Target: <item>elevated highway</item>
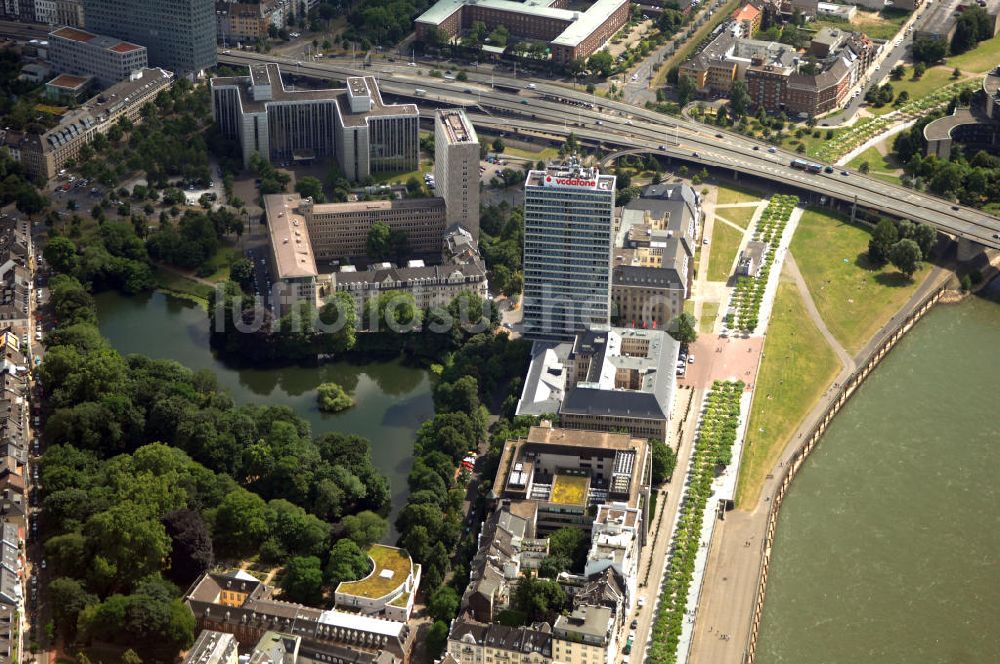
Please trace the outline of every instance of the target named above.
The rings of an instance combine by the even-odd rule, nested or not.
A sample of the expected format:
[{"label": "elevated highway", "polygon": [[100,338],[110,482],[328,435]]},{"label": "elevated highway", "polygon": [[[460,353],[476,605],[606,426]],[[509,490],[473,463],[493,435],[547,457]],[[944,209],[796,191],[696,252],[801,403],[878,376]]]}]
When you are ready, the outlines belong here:
[{"label": "elevated highway", "polygon": [[[896,186],[839,167],[831,173],[810,174],[788,166],[798,155],[746,137],[593,95],[560,85],[535,81],[529,90],[528,84],[516,79],[470,73],[466,82],[421,76],[412,68],[387,65],[362,70],[332,61],[302,62],[265,54],[234,52],[220,55],[220,64],[246,65],[258,62],[280,62],[288,73],[338,80],[351,75],[375,75],[384,93],[468,108],[476,125],[529,134],[565,136],[572,133],[609,151],[643,151],[688,161],[696,165],[731,170],[822,195],[890,215],[932,225],[947,234],[993,248],[1000,248],[1000,220],[979,210],[957,205],[931,195]],[[491,83],[504,87],[505,91],[491,88]]]}]

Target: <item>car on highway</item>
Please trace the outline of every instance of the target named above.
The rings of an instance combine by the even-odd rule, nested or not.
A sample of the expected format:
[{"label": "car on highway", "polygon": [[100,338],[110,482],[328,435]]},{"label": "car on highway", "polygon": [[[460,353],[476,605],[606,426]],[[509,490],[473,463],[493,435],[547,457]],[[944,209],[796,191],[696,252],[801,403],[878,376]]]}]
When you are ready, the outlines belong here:
[{"label": "car on highway", "polygon": [[696,158],[700,158],[700,154],[697,152],[692,152],[692,157]]},{"label": "car on highway", "polygon": [[849,172],[845,170],[843,170],[840,172],[841,176],[849,176]]},{"label": "car on highway", "polygon": [[715,136],[715,138],[719,138],[720,139],[724,138],[722,134],[720,133],[716,133]]},{"label": "car on highway", "polygon": [[759,146],[755,145],[752,148],[753,151],[759,151]]},{"label": "car on highway", "polygon": [[835,171],[834,170],[832,166],[826,166],[824,170],[826,173],[831,174]]},{"label": "car on highway", "polygon": [[772,146],[768,148],[768,152],[773,154],[777,152],[777,149],[774,147]]}]

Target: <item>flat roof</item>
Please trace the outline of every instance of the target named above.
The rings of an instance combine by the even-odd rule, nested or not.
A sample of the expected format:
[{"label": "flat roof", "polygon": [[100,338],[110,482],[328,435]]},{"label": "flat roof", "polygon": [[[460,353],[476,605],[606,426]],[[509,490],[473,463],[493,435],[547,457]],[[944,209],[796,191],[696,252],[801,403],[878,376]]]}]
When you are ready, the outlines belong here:
[{"label": "flat roof", "polygon": [[125,106],[135,103],[134,96],[142,94],[150,87],[161,87],[173,79],[173,74],[160,68],[148,68],[140,70],[133,78],[115,84],[85,102],[78,108],[65,113],[62,117],[59,124],[37,138],[45,151],[58,148]]},{"label": "flat roof", "polygon": [[430,197],[426,198],[380,200],[368,201],[340,202],[331,203],[313,204],[313,215],[318,216],[326,214],[350,213],[372,211],[381,211],[399,209],[414,209],[437,208],[444,205],[444,199],[439,197]]},{"label": "flat roof", "polygon": [[365,615],[334,610],[327,610],[322,612],[318,619],[321,624],[366,632],[400,639],[406,623],[370,617]]},{"label": "flat roof", "polygon": [[54,87],[64,88],[68,90],[76,90],[86,85],[90,78],[91,77],[83,77],[66,74],[60,74],[60,75],[48,82],[46,85]]},{"label": "flat roof", "polygon": [[70,27],[63,27],[50,33],[49,36],[87,44],[93,47],[112,51],[118,53],[126,53],[146,48],[141,45],[121,40],[110,36],[100,35],[76,28]]},{"label": "flat roof", "polygon": [[[370,76],[362,77],[350,77],[363,82],[365,90],[364,94],[370,94],[372,103],[369,110],[358,113],[351,111],[347,88],[309,89],[287,89],[282,81],[280,66],[276,62],[251,66],[249,76],[219,77],[212,78],[210,83],[212,87],[236,87],[239,91],[241,107],[246,112],[264,112],[268,104],[288,104],[310,102],[324,102],[337,103],[344,126],[360,126],[366,123],[368,117],[379,116],[420,116],[416,104],[384,104],[375,78]],[[270,85],[271,91],[270,99],[256,101],[250,88],[251,83],[256,86]],[[356,86],[352,80],[351,85]]]},{"label": "flat roof", "polygon": [[68,27],[63,27],[50,33],[50,37],[53,36],[84,43],[89,42],[96,38],[97,35],[83,30],[66,26]]},{"label": "flat roof", "polygon": [[540,426],[531,426],[525,441],[529,443],[567,446],[585,448],[596,448],[610,450],[626,450],[633,449],[636,443],[642,442],[626,433],[602,432],[585,430],[569,429]]},{"label": "flat roof", "polygon": [[550,166],[545,170],[530,170],[525,181],[525,187],[538,188],[560,188],[596,191],[613,191],[615,187],[616,176],[601,174],[597,167],[584,167],[572,161],[564,164],[555,164]]},{"label": "flat roof", "polygon": [[304,216],[296,210],[301,199],[298,194],[271,194],[264,196],[264,204],[271,243],[276,260],[277,275],[279,279],[310,277],[318,276],[315,260]]},{"label": "flat roof", "polygon": [[444,132],[449,144],[454,144],[471,143],[478,144],[478,138],[472,124],[462,109],[446,109],[437,111],[438,118],[445,130]]},{"label": "flat roof", "polygon": [[[569,26],[550,43],[574,47],[588,37],[628,0],[598,0],[584,12],[550,7],[554,0],[529,0],[525,2],[517,2],[513,0],[475,0],[476,6],[493,10],[566,21]],[[440,0],[418,17],[415,22],[439,25],[467,4],[473,4],[473,0]]]},{"label": "flat roof", "polygon": [[373,544],[366,553],[373,564],[372,569],[368,575],[361,579],[339,583],[336,589],[336,593],[373,599],[384,597],[394,590],[405,584],[412,571],[412,562],[408,554],[405,550],[380,544]]}]

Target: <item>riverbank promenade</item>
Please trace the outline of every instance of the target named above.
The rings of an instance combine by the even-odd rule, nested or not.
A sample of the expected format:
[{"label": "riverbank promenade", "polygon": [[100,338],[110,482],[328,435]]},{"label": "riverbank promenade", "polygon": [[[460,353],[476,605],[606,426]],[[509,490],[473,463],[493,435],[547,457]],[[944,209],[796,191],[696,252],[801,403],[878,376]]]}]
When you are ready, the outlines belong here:
[{"label": "riverbank promenade", "polygon": [[709,549],[705,581],[695,619],[694,636],[688,658],[690,662],[720,664],[743,664],[746,660],[764,555],[771,554],[767,548],[767,533],[772,498],[776,493],[784,476],[785,465],[793,453],[826,415],[834,401],[840,394],[838,388],[852,375],[855,366],[860,366],[896,331],[899,326],[929,295],[944,286],[953,276],[952,270],[937,266],[886,325],[847,363],[842,360],[843,366],[834,383],[813,406],[784,447],[777,463],[766,476],[758,501],[752,508],[728,511],[716,528]]}]

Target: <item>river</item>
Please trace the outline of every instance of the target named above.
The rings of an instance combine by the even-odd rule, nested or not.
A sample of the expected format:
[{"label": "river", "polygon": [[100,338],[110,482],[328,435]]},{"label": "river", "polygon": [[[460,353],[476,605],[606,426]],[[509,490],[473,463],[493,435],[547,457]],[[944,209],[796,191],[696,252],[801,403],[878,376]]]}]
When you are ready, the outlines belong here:
[{"label": "river", "polygon": [[956,306],[939,305],[892,351],[840,413],[791,486],[780,513],[757,653],[757,664],[877,663],[881,664],[1000,663],[1000,395],[1000,303],[977,298]]},{"label": "river", "polygon": [[[416,432],[421,423],[434,414],[430,380],[427,371],[404,366],[398,361],[356,365],[343,362],[329,363],[319,367],[253,368],[231,368],[216,358],[209,349],[209,326],[207,312],[194,304],[159,293],[129,297],[106,291],[96,296],[101,332],[121,354],[140,353],[154,358],[173,359],[193,370],[210,369],[218,376],[219,386],[229,392],[237,403],[286,405],[310,423],[314,435],[335,431],[361,435],[371,441],[373,461],[390,480],[392,495],[391,525],[408,496],[406,479],[412,464],[412,450]],[[338,414],[328,414],[318,411],[315,388],[327,381],[337,382],[353,394],[357,406]],[[397,534],[392,526],[386,542],[394,542]]]}]

